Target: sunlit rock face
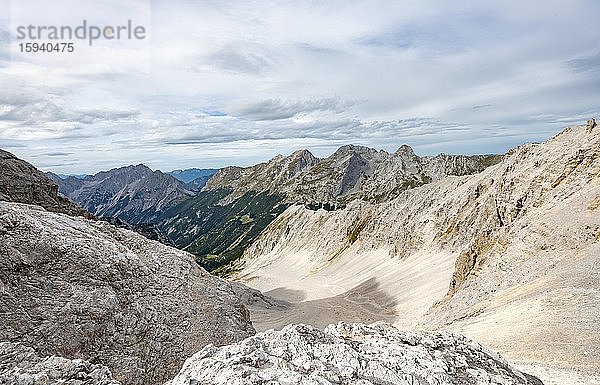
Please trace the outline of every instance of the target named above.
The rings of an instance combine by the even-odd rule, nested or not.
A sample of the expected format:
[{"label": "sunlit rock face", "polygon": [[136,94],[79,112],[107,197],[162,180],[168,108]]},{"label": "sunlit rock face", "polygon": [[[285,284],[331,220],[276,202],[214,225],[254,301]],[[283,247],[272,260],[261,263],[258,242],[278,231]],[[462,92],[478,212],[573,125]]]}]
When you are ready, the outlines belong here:
[{"label": "sunlit rock face", "polygon": [[293,384],[312,385],[345,384],[350,385],[405,384],[437,385],[446,384],[543,384],[540,380],[513,368],[499,355],[460,335],[449,333],[431,333],[425,334],[401,331],[386,323],[376,323],[371,325],[338,323],[329,326],[323,330],[304,325],[288,325],[280,331],[269,330],[236,344],[222,347],[208,346],[187,360],[182,369],[171,385],[203,384],[208,385],[243,384]]}]

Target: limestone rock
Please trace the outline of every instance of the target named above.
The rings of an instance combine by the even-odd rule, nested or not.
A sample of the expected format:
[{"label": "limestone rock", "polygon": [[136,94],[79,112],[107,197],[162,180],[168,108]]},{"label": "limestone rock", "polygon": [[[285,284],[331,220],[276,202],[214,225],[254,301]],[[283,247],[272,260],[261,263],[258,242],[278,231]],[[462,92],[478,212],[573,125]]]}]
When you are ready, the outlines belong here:
[{"label": "limestone rock", "polygon": [[203,191],[212,191],[225,188],[232,189],[232,193],[223,201],[228,203],[250,191],[260,192],[267,191],[285,196],[288,203],[303,203],[310,206],[319,205],[327,205],[333,208],[341,207],[358,198],[376,202],[389,200],[405,190],[439,180],[448,175],[466,175],[479,172],[501,160],[500,156],[488,156],[440,155],[433,157],[418,157],[409,146],[404,145],[392,154],[363,146],[345,145],[325,159],[317,159],[307,150],[297,151],[286,157],[280,155],[267,162],[249,167],[230,167],[222,169],[205,185]]},{"label": "limestone rock", "polygon": [[319,159],[315,157],[307,150],[299,150],[286,157],[279,155],[267,162],[261,163],[251,167],[227,167],[220,170],[210,179],[204,187],[202,191],[215,190],[232,187],[233,191],[224,201],[228,203],[242,196],[249,191],[260,192],[264,191],[279,192],[281,188],[287,184],[298,175],[319,163]]},{"label": "limestone rock", "polygon": [[159,384],[173,377],[185,359],[209,343],[220,345],[234,342],[254,334],[247,311],[233,291],[229,283],[211,276],[198,266],[190,254],[147,239],[130,231],[116,228],[108,223],[48,212],[38,206],[0,202],[0,326],[0,341],[20,342],[44,356],[55,355],[70,359],[79,358],[107,366],[117,380],[125,384]]},{"label": "limestone rock", "polygon": [[594,128],[595,128],[597,124],[595,119],[593,118],[587,121],[587,129],[588,133],[591,133]]},{"label": "limestone rock", "polygon": [[58,194],[58,188],[57,184],[50,180],[40,171],[30,164],[16,157],[12,154],[4,150],[0,150],[0,201],[7,201],[39,205],[50,211],[63,213],[71,215],[79,215],[89,217],[92,216],[79,206]]},{"label": "limestone rock", "polygon": [[269,330],[236,344],[219,348],[209,345],[186,361],[182,369],[173,381],[172,385],[202,384],[207,385],[297,384],[306,385],[325,385],[334,384],[357,385],[393,384],[403,385],[430,384],[489,384],[493,385],[508,384],[515,385],[520,384],[543,385],[538,378],[520,372],[511,366],[499,355],[460,335],[446,332],[426,334],[400,331],[387,323],[376,323],[371,325],[338,323],[329,326],[323,330],[304,325],[288,325],[280,331]]},{"label": "limestone rock", "polygon": [[[367,310],[377,313],[374,320],[387,319],[384,313],[392,303],[397,324],[403,328],[452,329],[487,344],[515,361],[533,361],[545,368],[554,367],[600,378],[600,325],[597,321],[600,314],[600,129],[588,132],[584,125],[570,127],[544,143],[522,145],[508,152],[500,163],[474,175],[447,178],[405,191],[393,200],[376,204],[360,201],[351,202],[346,208],[333,211],[309,210],[300,205],[291,206],[271,223],[245,252],[236,265],[232,277],[266,293],[293,292],[301,296],[303,304],[343,297],[368,305]],[[279,312],[268,319],[312,323],[318,308],[311,313],[307,310],[294,320]],[[356,298],[350,295],[364,283],[372,280],[377,283]],[[339,306],[339,314],[327,322],[347,319],[354,315],[342,312],[349,306]],[[368,298],[384,298],[375,303]]]},{"label": "limestone rock", "polygon": [[108,368],[79,359],[71,360],[56,356],[44,357],[39,357],[34,350],[21,344],[17,344],[6,342],[0,342],[0,384],[15,385],[121,385],[121,383],[113,379]]}]

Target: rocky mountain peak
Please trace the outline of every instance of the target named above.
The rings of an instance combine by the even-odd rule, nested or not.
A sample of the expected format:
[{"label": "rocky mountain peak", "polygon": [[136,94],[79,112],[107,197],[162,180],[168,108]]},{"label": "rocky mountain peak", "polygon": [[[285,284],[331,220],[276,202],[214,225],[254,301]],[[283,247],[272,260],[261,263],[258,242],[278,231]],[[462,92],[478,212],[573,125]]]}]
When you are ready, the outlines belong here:
[{"label": "rocky mountain peak", "polygon": [[309,156],[314,157],[314,155],[307,149],[301,149],[295,151],[290,155],[295,156]]},{"label": "rocky mountain peak", "polygon": [[[143,176],[152,174],[153,172],[150,168],[143,164],[138,164],[136,165],[130,165],[116,168],[106,171],[102,171],[94,175],[95,179],[102,178],[121,178],[124,176],[130,179],[138,178]],[[89,175],[86,179],[91,177]]]},{"label": "rocky mountain peak", "polygon": [[237,167],[229,167],[222,169],[212,178],[207,183],[202,191],[216,190],[222,188],[230,188],[234,192],[228,197],[228,201],[238,198],[250,191],[258,192],[267,191],[272,191],[277,192],[283,186],[298,175],[319,163],[319,159],[307,150],[298,150],[287,156],[279,155],[266,162],[252,166],[243,168]]},{"label": "rocky mountain peak", "polygon": [[413,149],[408,145],[404,144],[398,148],[394,154],[397,155],[404,157],[415,157],[416,155]]},{"label": "rocky mountain peak", "polygon": [[82,179],[72,177],[64,179],[59,178],[53,179],[58,184],[61,193],[80,204],[95,215],[102,217],[117,217],[132,224],[148,223],[153,221],[162,210],[192,195],[192,193],[185,184],[172,176],[164,173],[159,170],[154,171],[142,163],[113,169],[88,176]]},{"label": "rocky mountain peak", "polygon": [[286,160],[288,172],[287,178],[289,179],[317,164],[320,161],[309,151],[305,149],[303,150],[299,150],[294,152],[287,157]]},{"label": "rocky mountain peak", "polygon": [[591,118],[586,122],[586,126],[588,133],[591,133],[593,129],[597,126],[597,123],[595,118]]},{"label": "rocky mountain peak", "polygon": [[344,145],[338,148],[330,157],[342,157],[350,155],[357,154],[362,155],[360,154],[371,155],[379,152],[375,149],[360,145],[347,144],[349,145]]},{"label": "rocky mountain peak", "polygon": [[310,163],[315,164],[319,161],[319,159],[313,155],[310,151],[306,149],[301,149],[303,150],[297,150],[290,154],[290,158],[298,159],[302,159],[305,163],[310,164]]}]

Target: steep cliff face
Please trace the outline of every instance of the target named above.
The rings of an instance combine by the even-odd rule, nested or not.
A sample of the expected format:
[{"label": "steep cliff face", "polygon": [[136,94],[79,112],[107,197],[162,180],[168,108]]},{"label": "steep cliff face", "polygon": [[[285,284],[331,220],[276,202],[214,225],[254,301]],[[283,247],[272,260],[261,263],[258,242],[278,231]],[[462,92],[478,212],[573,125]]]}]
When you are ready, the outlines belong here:
[{"label": "steep cliff face", "polygon": [[248,314],[229,283],[212,276],[197,265],[190,254],[149,240],[130,231],[119,229],[103,221],[91,221],[45,211],[37,206],[0,202],[0,341],[17,342],[34,349],[40,357],[55,355],[69,359],[80,358],[109,367],[115,379],[125,384],[160,384],[172,378],[186,358],[209,343],[220,345],[235,342],[254,333]]},{"label": "steep cliff face", "polygon": [[544,385],[538,378],[521,372],[511,366],[499,355],[460,335],[448,333],[436,333],[426,334],[402,332],[384,322],[370,325],[340,323],[328,326],[324,331],[305,325],[288,325],[280,331],[269,330],[234,345],[218,348],[211,345],[189,358],[171,385],[204,384],[208,385],[245,384],[339,384],[358,385],[397,384],[484,384]]},{"label": "steep cliff face", "polygon": [[240,197],[249,192],[253,192],[257,193],[267,191],[280,193],[282,187],[299,174],[317,164],[320,161],[307,150],[299,150],[286,157],[280,155],[267,162],[250,167],[245,168],[239,167],[229,167],[221,169],[215,176],[210,179],[203,189],[203,191],[212,191],[226,188],[231,190],[231,194],[227,196],[225,202],[230,202]]},{"label": "steep cliff face", "polygon": [[64,179],[57,177],[53,180],[59,184],[60,192],[79,204],[98,217],[117,217],[132,224],[152,223],[156,221],[161,212],[192,195],[183,183],[171,176],[158,171],[153,171],[142,164],[135,166],[129,166],[101,172],[83,179],[72,177]]},{"label": "steep cliff face", "polygon": [[[524,145],[509,152],[501,162],[471,176],[450,176],[401,193],[396,199],[379,204],[353,200],[345,209],[329,212],[322,210],[312,211],[300,206],[292,206],[279,216],[246,251],[237,266],[236,278],[264,291],[291,290],[300,293],[304,301],[343,295],[364,282],[376,279],[377,289],[393,300],[397,323],[407,327],[452,328],[489,344],[514,359],[543,362],[549,366],[593,374],[600,359],[599,342],[600,330],[597,324],[600,290],[597,267],[600,262],[600,217],[597,212],[600,200],[600,131],[575,125],[545,143]],[[567,338],[581,342],[572,346],[561,343]]]},{"label": "steep cliff face", "polygon": [[435,157],[418,157],[409,146],[404,145],[393,154],[361,146],[347,145],[341,147],[329,157],[319,160],[306,150],[298,151],[287,157],[279,156],[265,163],[246,168],[230,167],[221,170],[204,186],[204,191],[212,191],[228,187],[232,192],[227,201],[237,198],[250,191],[260,192],[267,191],[284,196],[287,203],[302,203],[315,208],[326,206],[332,208],[342,207],[356,198],[376,202],[388,200],[396,196],[402,191],[438,180],[448,175],[465,175],[477,173],[501,160],[499,156],[485,156],[439,155]]},{"label": "steep cliff face", "polygon": [[50,180],[40,171],[30,164],[16,157],[12,154],[0,149],[0,201],[6,201],[40,205],[50,211],[64,213],[69,215],[90,216],[87,212],[77,205],[58,194],[58,188],[57,184]]}]

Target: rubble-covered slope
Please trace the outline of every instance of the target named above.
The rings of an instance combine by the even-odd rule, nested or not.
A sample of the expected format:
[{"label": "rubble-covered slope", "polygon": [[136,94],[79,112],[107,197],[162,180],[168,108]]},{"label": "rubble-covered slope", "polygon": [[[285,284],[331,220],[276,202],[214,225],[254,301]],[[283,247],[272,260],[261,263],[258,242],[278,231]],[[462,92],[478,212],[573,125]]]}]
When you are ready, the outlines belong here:
[{"label": "rubble-covered slope", "polygon": [[600,328],[597,322],[600,305],[600,214],[600,131],[598,127],[572,126],[545,143],[523,145],[509,152],[500,163],[472,176],[450,177],[404,192],[393,200],[380,204],[354,201],[341,211],[308,210],[301,206],[292,206],[279,216],[246,251],[236,268],[235,278],[264,291],[294,291],[306,301],[342,295],[370,280],[376,280],[375,287],[395,310],[397,323],[405,327],[452,328],[491,345],[512,359],[600,377],[597,365],[600,360]]},{"label": "rubble-covered slope", "polygon": [[410,384],[462,385],[466,384],[513,385],[543,385],[540,380],[530,375],[522,373],[512,367],[499,355],[460,335],[448,333],[437,333],[425,334],[400,331],[388,324],[378,323],[370,325],[338,323],[327,327],[324,331],[305,325],[288,325],[280,331],[269,330],[236,344],[219,348],[209,345],[188,360],[171,385],[185,385],[194,384],[217,385],[287,384],[318,385],[342,384],[349,385]]},{"label": "rubble-covered slope", "polygon": [[130,231],[119,229],[105,222],[88,220],[48,212],[37,206],[0,202],[0,326],[0,341],[19,342],[34,349],[41,356],[56,355],[70,359],[81,358],[107,366],[117,380],[125,384],[161,383],[173,377],[185,359],[208,343],[220,345],[235,342],[254,333],[248,313],[228,283],[212,276],[197,265],[190,254],[147,239]]}]

